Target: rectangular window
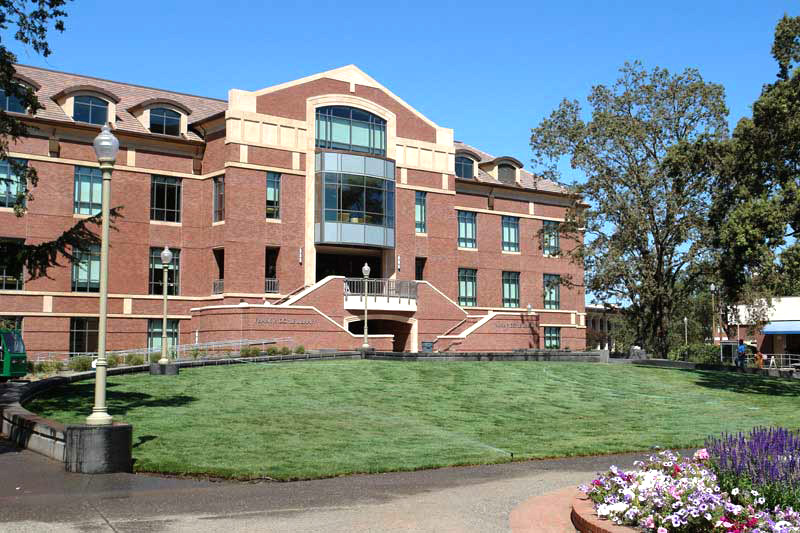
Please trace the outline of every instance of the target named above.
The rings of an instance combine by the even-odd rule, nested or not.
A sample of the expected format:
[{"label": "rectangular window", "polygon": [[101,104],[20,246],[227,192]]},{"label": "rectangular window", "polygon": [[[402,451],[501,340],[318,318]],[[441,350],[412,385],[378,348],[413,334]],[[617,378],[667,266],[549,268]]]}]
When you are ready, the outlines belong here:
[{"label": "rectangular window", "polygon": [[416,233],[426,233],[426,199],[427,193],[423,191],[415,191],[415,215]]},{"label": "rectangular window", "polygon": [[556,256],[560,254],[559,223],[555,221],[544,221],[543,224],[542,242],[543,254],[546,256]]},{"label": "rectangular window", "polygon": [[543,274],[544,309],[555,310],[560,309],[560,276],[551,274]]},{"label": "rectangular window", "polygon": [[502,216],[502,247],[503,251],[508,251],[519,252],[519,217]]},{"label": "rectangular window", "polygon": [[267,172],[267,184],[266,207],[266,218],[275,219],[280,219],[280,190],[281,174],[274,172]]},{"label": "rectangular window", "polygon": [[544,349],[560,349],[560,332],[561,328],[557,327],[544,327]]},{"label": "rectangular window", "polygon": [[504,272],[502,274],[502,282],[503,290],[502,301],[503,307],[510,307],[517,308],[520,306],[519,287],[520,272]]},{"label": "rectangular window", "polygon": [[70,318],[69,350],[70,354],[87,353],[96,353],[98,349],[98,334],[99,318]]},{"label": "rectangular window", "polygon": [[[161,258],[160,255],[163,248],[151,248],[150,253],[149,276],[149,294],[161,295],[163,292],[163,274]],[[167,291],[168,295],[179,295],[180,256],[180,249],[172,249],[173,258],[167,268]]]},{"label": "rectangular window", "polygon": [[426,262],[426,258],[422,257],[415,257],[415,280],[420,281],[424,280],[424,274]]},{"label": "rectangular window", "polygon": [[[10,208],[14,206],[19,195],[24,193],[26,184],[8,160],[2,160],[0,163],[0,207],[5,207]],[[27,165],[27,161],[20,159],[11,160],[18,165]]]},{"label": "rectangular window", "polygon": [[458,246],[462,248],[477,248],[476,235],[476,218],[477,214],[474,212],[458,211]]},{"label": "rectangular window", "polygon": [[213,179],[213,222],[225,221],[225,199],[224,176],[218,176]]},{"label": "rectangular window", "polygon": [[100,245],[93,245],[88,249],[83,251],[79,250],[74,251],[75,260],[72,265],[72,291],[77,292],[99,292],[100,274]]},{"label": "rectangular window", "polygon": [[477,306],[477,270],[475,269],[459,268],[458,272],[459,290],[459,305],[464,306]]},{"label": "rectangular window", "polygon": [[156,221],[181,222],[181,178],[152,175],[151,180],[151,202],[150,219]]},{"label": "rectangular window", "polygon": [[23,317],[17,316],[0,316],[0,328],[7,329],[13,329],[17,330],[22,331],[23,327]]},{"label": "rectangular window", "polygon": [[77,214],[95,215],[101,211],[102,203],[102,173],[99,168],[76,166],[74,176],[74,204],[73,212]]},{"label": "rectangular window", "polygon": [[[153,352],[160,353],[162,345],[162,338],[163,324],[162,319],[148,319],[147,342],[148,349]],[[168,348],[174,347],[178,345],[179,320],[175,319],[167,319],[167,340]]]},{"label": "rectangular window", "polygon": [[11,240],[0,240],[0,290],[22,290],[23,284],[22,265],[11,259],[17,256],[18,251],[18,247],[23,241]]}]

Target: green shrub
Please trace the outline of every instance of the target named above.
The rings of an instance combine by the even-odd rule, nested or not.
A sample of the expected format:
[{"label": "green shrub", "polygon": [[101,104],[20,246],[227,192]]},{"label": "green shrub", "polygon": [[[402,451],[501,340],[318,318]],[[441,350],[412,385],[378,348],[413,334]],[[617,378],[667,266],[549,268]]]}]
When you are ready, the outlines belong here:
[{"label": "green shrub", "polygon": [[191,359],[196,359],[202,355],[204,355],[198,348],[194,348],[189,352]]},{"label": "green shrub", "polygon": [[73,371],[78,372],[84,372],[88,371],[92,369],[92,358],[88,356],[78,356],[70,358],[68,364],[68,368]]},{"label": "green shrub", "polygon": [[305,349],[303,345],[299,345],[295,348],[294,353],[299,354],[303,354],[305,353]]},{"label": "green shrub", "polygon": [[291,348],[287,346],[282,346],[281,348],[280,346],[279,353],[282,355],[290,355],[292,352]]},{"label": "green shrub", "polygon": [[700,343],[693,343],[686,346],[680,346],[669,351],[668,358],[672,360],[686,361],[690,362],[710,364],[719,364],[720,350],[720,346]]},{"label": "green shrub", "polygon": [[142,365],[146,362],[143,356],[138,354],[128,354],[125,358],[125,363],[130,366],[137,366]]},{"label": "green shrub", "polygon": [[155,353],[150,353],[148,358],[150,363],[156,363],[161,357],[161,353],[157,353],[153,352]]},{"label": "green shrub", "polygon": [[246,358],[249,357],[255,357],[260,355],[260,350],[255,347],[243,347],[240,351],[240,357]]},{"label": "green shrub", "polygon": [[62,368],[62,363],[59,361],[50,360],[52,361],[41,361],[37,363],[38,367],[38,372],[47,374],[48,373],[55,373],[59,372]]},{"label": "green shrub", "polygon": [[119,364],[119,357],[115,355],[109,355],[107,358],[107,364],[108,368],[113,368],[118,366]]},{"label": "green shrub", "polygon": [[277,354],[278,354],[278,347],[274,345],[270,345],[267,349],[267,355],[269,356],[273,356]]}]

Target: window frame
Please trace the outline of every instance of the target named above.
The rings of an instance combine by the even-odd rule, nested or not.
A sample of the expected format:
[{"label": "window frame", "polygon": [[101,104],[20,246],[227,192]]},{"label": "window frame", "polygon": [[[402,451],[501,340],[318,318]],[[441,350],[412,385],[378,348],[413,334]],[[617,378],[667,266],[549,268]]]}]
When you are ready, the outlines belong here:
[{"label": "window frame", "polygon": [[497,165],[497,177],[498,181],[505,183],[515,183],[517,179],[517,170],[518,170],[515,166],[508,163],[501,163]]},{"label": "window frame", "polygon": [[10,266],[6,259],[11,253],[9,249],[4,249],[6,244],[21,243],[25,241],[9,238],[0,238],[0,290],[11,290],[18,291],[24,289],[24,269],[21,264],[18,272],[9,272]]},{"label": "window frame", "polygon": [[[161,353],[161,345],[163,318],[154,319],[150,318],[147,325],[147,344],[148,352],[152,353],[156,352]],[[168,352],[179,345],[180,319],[167,319],[167,348]]]},{"label": "window frame", "polygon": [[[17,174],[12,163],[27,167],[29,160],[18,158],[8,158],[4,160],[0,160],[0,208],[13,208],[15,205],[19,196],[23,194],[22,205],[26,206],[26,198],[24,197],[27,181]],[[15,183],[17,191],[14,195],[11,190]]]},{"label": "window frame", "polygon": [[561,349],[561,327],[545,326],[544,329],[543,341],[544,341],[543,345],[544,349],[548,349],[555,350]]},{"label": "window frame", "polygon": [[[457,210],[458,232],[458,240],[457,244],[459,248],[477,249],[477,212],[469,211]],[[471,227],[471,232],[467,230]],[[462,229],[464,230],[464,234],[462,234]]]},{"label": "window frame", "polygon": [[[160,255],[163,248],[155,247],[150,247],[148,286],[148,294],[153,295],[163,295],[163,269]],[[181,267],[180,260],[181,250],[178,248],[170,248],[173,254],[173,258],[168,267],[167,278],[167,292],[168,296],[176,296],[180,295],[180,271]]]},{"label": "window frame", "polygon": [[[150,221],[181,223],[182,193],[182,179],[177,177],[165,176],[152,174],[151,178]],[[169,188],[175,189],[174,193],[174,201],[172,206],[167,205],[169,202]],[[162,196],[163,207],[158,207],[156,203],[159,195]]]},{"label": "window frame", "polygon": [[[477,269],[469,268],[463,268],[459,267],[458,272],[458,305],[462,307],[477,307],[477,289]],[[471,286],[471,295],[469,290],[466,290]]]},{"label": "window frame", "polygon": [[415,233],[427,233],[427,193],[424,191],[415,191]]},{"label": "window frame", "polygon": [[[458,178],[465,179],[471,179],[475,176],[474,172],[474,168],[475,162],[472,158],[466,156],[460,155],[455,156],[455,173]],[[465,170],[468,166],[469,170],[469,175],[461,175],[459,172],[460,169],[462,174],[466,174]]]},{"label": "window frame", "polygon": [[543,276],[543,308],[547,310],[560,310],[560,294],[561,276],[557,274],[544,273]]},{"label": "window frame", "polygon": [[[71,279],[71,291],[93,293],[99,292],[100,288],[100,258],[101,252],[99,244],[95,244],[84,250],[73,250],[73,254],[76,259],[72,262]],[[81,272],[86,271],[85,279],[81,279]]]},{"label": "window frame", "polygon": [[[501,218],[501,234],[502,250],[509,252],[520,252],[520,244],[519,217],[507,216],[503,215]],[[512,236],[515,240],[507,240],[507,235],[510,239]]]},{"label": "window frame", "polygon": [[224,175],[213,177],[213,203],[212,219],[213,223],[225,221],[225,176]]},{"label": "window frame", "polygon": [[[265,218],[280,220],[281,186],[282,174],[276,172],[268,171],[266,177],[266,190],[265,213]],[[271,186],[276,192],[272,193],[276,199],[270,201],[270,192]]]},{"label": "window frame", "polygon": [[[103,126],[109,122],[109,108],[110,106],[108,101],[98,96],[86,94],[81,94],[73,96],[73,104],[72,117],[73,121],[83,123]],[[77,109],[79,105],[88,107],[88,120],[83,120],[77,117]],[[95,116],[100,111],[95,111],[95,109],[104,109],[105,113],[104,119],[100,122],[93,120]],[[103,105],[100,105],[96,102],[102,102]],[[88,101],[78,101],[80,100],[86,99]]]},{"label": "window frame", "polygon": [[[93,216],[101,212],[102,206],[102,194],[103,180],[101,170],[97,167],[88,167],[76,165],[74,169],[73,214],[81,214]],[[83,190],[82,184],[88,179],[89,200],[85,201],[81,198]],[[94,188],[99,183],[99,192]],[[99,194],[99,198],[95,198],[95,193]]]},{"label": "window frame", "polygon": [[[510,271],[502,271],[502,307],[519,308],[520,306],[520,272]],[[509,288],[508,293],[507,292],[507,287]]]},{"label": "window frame", "polygon": [[[381,117],[369,111],[356,107],[344,105],[319,106],[315,111],[315,144],[316,148],[348,151],[385,157],[387,150],[387,121]],[[365,130],[368,137],[367,145],[355,144],[353,122],[366,126]],[[349,142],[340,142],[334,139],[336,127],[341,128],[346,128]],[[354,114],[365,114],[363,118],[354,118]],[[344,116],[346,110],[348,116]]]},{"label": "window frame", "polygon": [[[182,133],[181,129],[182,117],[181,113],[170,108],[161,106],[159,107],[151,107],[149,110],[149,123],[148,128],[151,133],[179,137]],[[168,125],[167,122],[168,121],[178,120],[176,124],[170,124],[170,126],[175,128],[174,133],[167,132]],[[154,131],[159,128],[154,128],[154,126],[160,126],[161,131]],[[154,124],[154,120],[160,120],[160,123]]]},{"label": "window frame", "polygon": [[[95,317],[70,317],[69,342],[69,347],[68,351],[70,354],[97,353],[99,345],[99,318]],[[75,336],[79,334],[83,335],[83,339],[79,339]],[[89,349],[93,341],[94,345],[94,350]],[[77,345],[79,340],[81,340],[81,346]],[[74,349],[76,348],[84,348],[82,349]]]},{"label": "window frame", "polygon": [[556,221],[543,220],[542,235],[542,247],[543,255],[549,257],[555,257],[560,255],[560,223]]},{"label": "window frame", "polygon": [[[17,96],[9,94],[4,88],[0,88],[0,109],[7,113],[12,113],[27,114],[27,108],[23,106],[22,102]],[[15,109],[11,109],[9,103],[16,102],[19,110]],[[25,89],[25,86],[19,83],[14,84]]]}]

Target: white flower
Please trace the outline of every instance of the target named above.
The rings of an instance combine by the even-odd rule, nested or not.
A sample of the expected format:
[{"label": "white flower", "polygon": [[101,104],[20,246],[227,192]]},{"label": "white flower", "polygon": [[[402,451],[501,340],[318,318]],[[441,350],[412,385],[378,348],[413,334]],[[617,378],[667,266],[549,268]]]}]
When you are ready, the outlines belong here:
[{"label": "white flower", "polygon": [[739,494],[739,488],[735,488],[731,491],[731,495],[735,496]]}]

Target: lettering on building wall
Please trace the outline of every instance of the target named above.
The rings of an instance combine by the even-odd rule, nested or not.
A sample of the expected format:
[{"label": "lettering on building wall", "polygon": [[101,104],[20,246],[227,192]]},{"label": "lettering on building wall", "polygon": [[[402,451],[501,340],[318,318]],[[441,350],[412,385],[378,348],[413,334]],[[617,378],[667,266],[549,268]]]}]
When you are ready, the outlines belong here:
[{"label": "lettering on building wall", "polygon": [[282,317],[284,318],[256,318],[255,322],[257,326],[258,325],[271,325],[275,324],[286,325],[311,325],[316,321],[312,319],[298,319],[288,318]]},{"label": "lettering on building wall", "polygon": [[527,323],[505,323],[501,322],[496,324],[497,329],[510,329],[515,328],[524,329],[528,329],[532,327],[532,325]]}]

